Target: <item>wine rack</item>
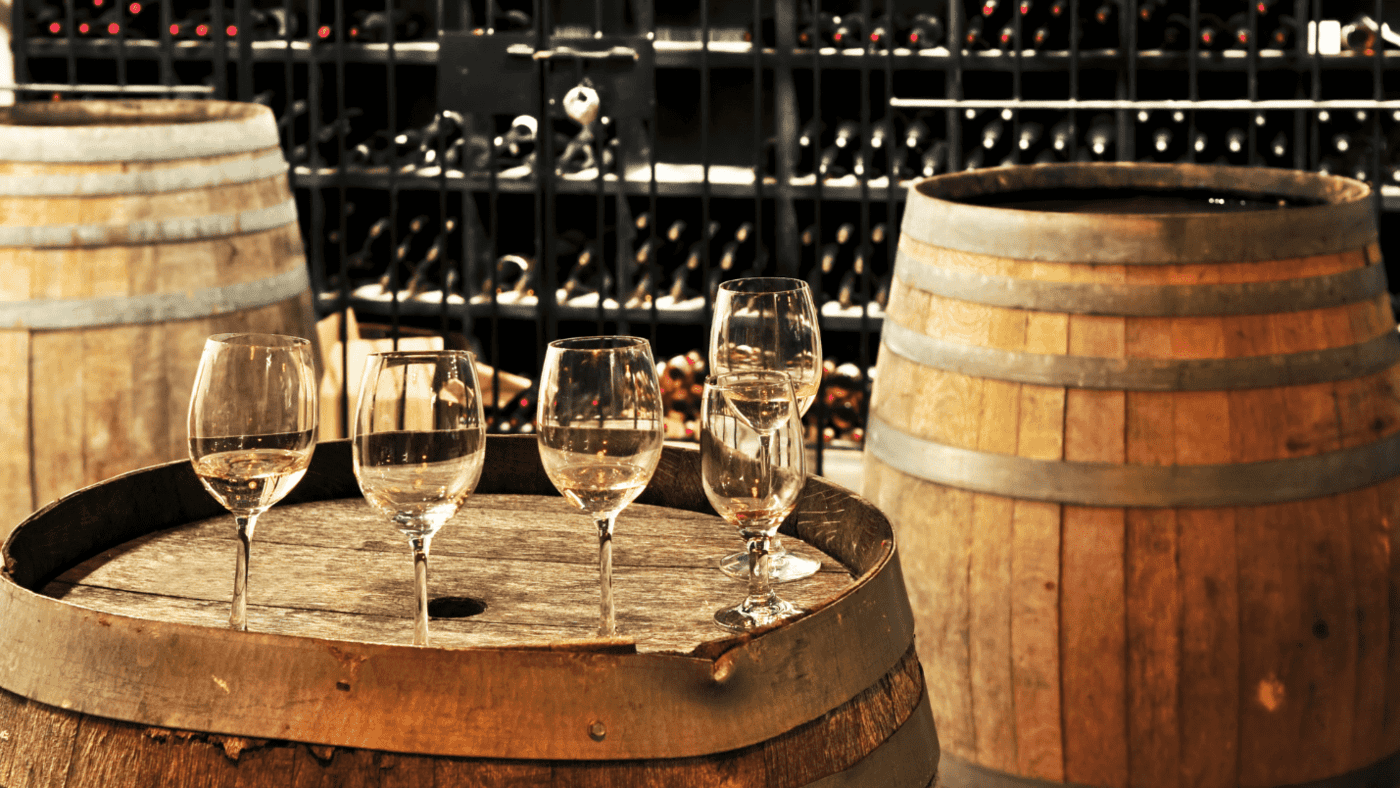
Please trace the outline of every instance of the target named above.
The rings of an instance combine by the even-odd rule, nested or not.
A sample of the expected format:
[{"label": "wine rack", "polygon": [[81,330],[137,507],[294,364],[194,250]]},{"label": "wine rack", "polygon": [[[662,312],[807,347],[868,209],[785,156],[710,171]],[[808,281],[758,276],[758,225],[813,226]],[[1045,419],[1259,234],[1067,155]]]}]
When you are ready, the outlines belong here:
[{"label": "wine rack", "polygon": [[[463,337],[494,365],[525,376],[536,375],[546,342],[562,335],[619,332],[647,336],[670,367],[705,344],[713,287],[723,278],[761,273],[805,277],[819,294],[833,393],[814,408],[813,435],[856,446],[906,188],[914,178],[979,166],[1085,160],[1213,162],[1327,171],[1376,183],[1384,248],[1396,246],[1400,191],[1400,24],[1394,5],[1375,0],[778,0],[772,4],[598,0],[592,3],[419,0],[125,0],[20,0],[15,6],[14,45],[18,80],[35,86],[23,98],[183,92],[268,104],[278,117],[321,311],[355,309],[362,319]],[[518,402],[496,418],[499,429],[520,429],[529,422]]]}]

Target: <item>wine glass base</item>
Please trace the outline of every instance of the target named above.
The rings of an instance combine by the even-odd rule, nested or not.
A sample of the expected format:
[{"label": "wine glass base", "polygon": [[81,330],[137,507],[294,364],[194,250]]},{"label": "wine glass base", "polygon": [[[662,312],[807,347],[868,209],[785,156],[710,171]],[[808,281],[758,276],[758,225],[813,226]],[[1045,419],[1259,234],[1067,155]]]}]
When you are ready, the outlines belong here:
[{"label": "wine glass base", "polygon": [[768,625],[782,619],[801,614],[805,611],[783,600],[775,598],[768,604],[750,604],[748,600],[735,607],[722,609],[714,613],[714,621],[721,627],[734,631],[745,631]]},{"label": "wine glass base", "polygon": [[[783,553],[770,553],[770,582],[781,583],[803,579],[811,576],[819,570],[821,562],[784,549]],[[719,561],[719,568],[725,574],[736,579],[746,580],[748,576],[748,554],[743,550],[722,557]]]}]

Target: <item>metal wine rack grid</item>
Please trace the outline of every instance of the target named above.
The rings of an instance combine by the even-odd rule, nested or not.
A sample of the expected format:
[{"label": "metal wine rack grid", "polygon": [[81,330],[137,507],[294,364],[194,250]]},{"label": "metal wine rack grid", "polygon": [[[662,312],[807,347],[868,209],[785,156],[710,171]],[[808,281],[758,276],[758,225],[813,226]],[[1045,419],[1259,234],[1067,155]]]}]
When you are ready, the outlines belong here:
[{"label": "metal wine rack grid", "polygon": [[[1337,172],[1376,183],[1384,247],[1394,247],[1400,186],[1400,13],[1384,0],[860,0],[505,2],[491,0],[66,0],[16,0],[12,41],[21,99],[124,95],[209,96],[268,104],[278,117],[321,315],[353,308],[361,321],[384,323],[392,336],[423,330],[472,344],[486,362],[529,378],[537,374],[547,341],[572,334],[630,333],[648,337],[671,370],[675,407],[685,411],[686,353],[706,347],[713,285],[722,278],[762,273],[805,277],[818,295],[830,375],[810,418],[826,445],[858,446],[907,181],[918,176],[976,166],[1085,159],[1225,162]],[[529,429],[533,401],[526,390],[493,415],[497,430]]]}]

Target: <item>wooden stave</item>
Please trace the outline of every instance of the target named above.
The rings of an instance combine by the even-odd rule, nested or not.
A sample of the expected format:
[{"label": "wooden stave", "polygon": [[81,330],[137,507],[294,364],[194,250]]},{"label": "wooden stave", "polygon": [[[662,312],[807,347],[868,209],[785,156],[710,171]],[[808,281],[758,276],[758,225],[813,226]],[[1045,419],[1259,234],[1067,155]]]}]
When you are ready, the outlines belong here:
[{"label": "wooden stave", "polygon": [[[858,788],[886,784],[895,788],[932,788],[938,781],[938,755],[926,691],[921,689],[915,710],[881,743],[856,762],[814,748],[802,739],[819,726],[848,728],[868,721],[852,722],[845,707],[766,744],[710,757],[618,762],[581,762],[457,759],[318,746],[286,741],[248,739],[140,726],[72,713],[38,704],[0,689],[0,725],[10,737],[0,739],[0,781],[43,788],[103,788],[115,784],[147,786],[196,783],[213,788],[245,788],[265,785],[358,784],[565,785],[584,784],[610,788],[707,788],[719,784],[760,788]],[[884,735],[883,728],[866,734]]]},{"label": "wooden stave", "polygon": [[[1254,691],[1255,684],[1240,684],[1253,674],[1252,682],[1260,677],[1254,672],[1261,665],[1269,661],[1257,645],[1237,642],[1231,648],[1248,646],[1258,654],[1239,658],[1235,668],[1239,676],[1232,680],[1234,689],[1227,684],[1180,688],[1182,709],[1187,707],[1185,696],[1190,693],[1195,699],[1188,705],[1199,715],[1200,709],[1209,707],[1202,699],[1214,692],[1214,704],[1240,704],[1243,712],[1228,725],[1233,727],[1221,727],[1221,721],[1209,721],[1209,725],[1201,724],[1199,737],[1194,730],[1190,734],[1192,748],[1189,758],[1186,751],[1186,728],[1169,736],[1156,731],[1161,742],[1177,747],[1180,757],[1169,763],[1167,760],[1154,760],[1153,743],[1139,729],[1152,730],[1150,723],[1125,711],[1115,717],[1116,722],[1103,723],[1111,728],[1100,728],[1100,733],[1109,732],[1101,741],[1085,737],[1083,727],[1076,733],[1061,727],[1079,723],[1076,718],[1086,716],[1082,699],[1071,707],[1069,694],[1086,686],[1086,682],[1097,682],[1097,692],[1105,697],[1116,697],[1126,704],[1161,684],[1147,682],[1151,686],[1139,690],[1136,682],[1141,677],[1133,674],[1133,681],[1113,679],[1113,667],[1099,673],[1086,672],[1074,679],[1075,690],[1060,669],[1074,661],[1060,652],[1073,646],[1079,654],[1097,649],[1117,655],[1125,662],[1116,668],[1121,673],[1133,665],[1127,649],[1141,636],[1141,620],[1125,614],[1121,595],[1118,612],[1103,611],[1098,620],[1102,621],[1104,614],[1139,624],[1139,635],[1127,635],[1120,628],[1115,645],[1113,641],[1094,643],[1093,648],[1076,640],[1083,636],[1069,631],[1071,621],[1079,625],[1094,619],[1086,619],[1084,610],[1063,612],[1057,600],[1069,591],[1060,591],[1059,581],[1065,578],[1061,571],[1061,560],[1067,561],[1070,548],[1060,542],[1068,537],[1072,529],[1083,529],[1083,524],[1112,512],[1122,530],[1115,548],[1120,551],[1119,561],[1142,560],[1147,553],[1138,554],[1133,542],[1152,532],[1150,524],[1161,516],[1139,509],[1095,509],[1055,503],[1026,501],[1018,493],[1008,493],[1009,497],[924,483],[880,461],[868,453],[866,495],[887,509],[900,534],[907,571],[913,579],[926,571],[936,571],[940,561],[951,561],[954,568],[976,566],[986,558],[979,558],[979,552],[991,549],[977,546],[988,542],[975,529],[971,535],[953,536],[953,544],[965,544],[957,539],[970,540],[971,558],[965,557],[962,548],[950,548],[950,556],[922,556],[919,551],[926,549],[909,538],[902,507],[925,510],[944,508],[956,509],[970,523],[985,510],[1003,509],[1017,512],[1015,529],[1002,537],[1009,540],[1015,535],[1017,547],[1000,553],[1007,567],[1015,561],[1028,561],[1031,566],[1027,570],[1017,570],[1007,577],[1007,586],[995,593],[1007,594],[1007,588],[1016,588],[1017,599],[1012,611],[998,614],[1010,618],[991,624],[994,629],[1013,621],[1030,621],[1020,610],[1036,608],[1042,621],[1046,615],[1056,618],[1065,615],[1065,629],[1056,620],[1038,629],[1043,635],[1035,634],[1035,626],[1020,622],[1015,628],[1019,633],[1012,638],[1026,643],[1010,643],[1004,639],[991,653],[1004,654],[1008,662],[1019,666],[1007,672],[1011,674],[1002,697],[1016,696],[1015,718],[1009,729],[1004,720],[993,725],[994,719],[980,710],[996,704],[987,703],[996,696],[985,694],[991,690],[978,689],[978,660],[972,659],[970,666],[966,642],[958,638],[970,638],[973,643],[986,636],[986,626],[969,630],[951,625],[951,638],[941,629],[932,633],[925,632],[928,625],[915,589],[921,583],[917,580],[911,583],[911,600],[919,610],[920,645],[936,701],[939,694],[958,695],[962,699],[935,711],[945,751],[952,758],[1008,773],[1052,782],[1105,786],[1122,784],[1175,785],[1180,778],[1181,784],[1270,785],[1327,779],[1338,775],[1364,773],[1369,765],[1387,757],[1400,748],[1400,730],[1390,723],[1385,731],[1375,710],[1387,705],[1393,710],[1400,699],[1392,681],[1385,691],[1369,692],[1363,688],[1358,672],[1363,670],[1366,678],[1380,678],[1384,686],[1385,634],[1376,628],[1384,629],[1384,621],[1360,626],[1343,622],[1348,614],[1334,604],[1322,619],[1333,623],[1334,632],[1355,645],[1359,631],[1371,645],[1357,660],[1370,666],[1350,668],[1355,681],[1358,742],[1354,746],[1348,742],[1327,750],[1327,756],[1313,759],[1314,763],[1299,763],[1307,759],[1302,753],[1316,750],[1314,742],[1275,735],[1272,743],[1268,742],[1267,715],[1261,714],[1256,707],[1260,706],[1246,690]],[[1266,543],[1262,541],[1272,526],[1266,524],[1282,516],[1280,506],[1226,507],[1216,509],[1169,509],[1164,512],[1176,525],[1171,539],[1181,539],[1181,544],[1172,543],[1170,550],[1180,550],[1183,566],[1190,563],[1186,559],[1186,523],[1189,521],[1193,555],[1204,563],[1196,577],[1180,577],[1179,582],[1193,584],[1192,601],[1205,599],[1198,593],[1201,583],[1220,579],[1212,573],[1227,560],[1232,564],[1236,553],[1235,540],[1232,536],[1227,550],[1216,544],[1209,549],[1219,556],[1202,553],[1201,548],[1208,543],[1200,541],[1200,536],[1223,523],[1234,523],[1237,517],[1243,529],[1248,521],[1248,531],[1241,531],[1239,550],[1242,556],[1247,540],[1253,547]],[[1128,287],[1151,287],[1153,282],[1174,281],[1170,278],[1187,269],[1194,271],[1210,267],[1198,264],[1172,262],[1168,266],[1099,265],[1099,264],[1067,265],[1063,268],[1074,269],[1068,278],[1052,277],[1055,281],[1128,282]],[[1329,497],[1323,503],[1307,502],[1291,505],[1293,509],[1308,512],[1314,522],[1327,522],[1346,513],[1377,510],[1378,500],[1396,494],[1397,484],[1393,478],[1347,494]],[[1051,403],[1047,407],[1058,410],[1060,420],[1068,419],[1066,400],[1079,397],[1080,402],[1088,402],[1090,393],[1072,389],[977,380],[978,397],[992,397],[995,394],[999,403],[1021,391],[1021,408],[1039,401]],[[1032,435],[1032,443],[1016,440],[1016,419],[1011,420],[1010,444],[1003,439],[1000,447],[991,450],[1009,455],[1035,456],[1036,452],[1049,452],[1040,458],[1050,463],[1064,457],[1069,443],[1068,431],[1053,436],[1055,440],[1048,442],[1037,434]],[[1164,626],[1184,626],[1193,638],[1206,634],[1210,616],[1185,609],[1186,602],[1175,602],[1180,607],[1161,610]],[[1339,415],[1337,428],[1342,434],[1343,445],[1353,446],[1372,439],[1394,437],[1396,414],[1389,407],[1377,419],[1375,432],[1362,435],[1358,429],[1347,433]],[[962,589],[945,589],[948,596],[962,600],[944,606],[952,617],[943,621],[956,621],[970,612],[975,620],[979,610],[991,604],[974,597],[965,574]],[[1382,618],[1385,616],[1384,592],[1376,593],[1375,587],[1388,572],[1392,585],[1397,574],[1392,564],[1390,568],[1366,568],[1365,581],[1357,580],[1347,593],[1363,594],[1374,604],[1379,599]],[[1190,404],[1197,395],[1177,396],[1174,405],[1171,393],[1115,392],[1120,399],[1126,396],[1131,409],[1134,401],[1154,408],[1166,407],[1166,412]],[[1049,524],[1027,528],[1027,540],[1050,534],[1050,541],[1036,551],[1050,556],[1045,566],[1038,567],[1034,556],[1021,547],[1021,513],[1025,511],[1028,525],[1040,520]],[[963,442],[952,441],[957,445],[976,449],[987,442],[989,433],[994,439],[998,430],[984,419],[979,434],[975,419],[970,430],[960,432]],[[1217,266],[1221,270],[1216,278],[1207,273],[1204,279],[1185,279],[1205,282],[1253,281],[1247,276],[1249,264],[1226,264]],[[990,309],[978,312],[991,326],[984,329],[995,344],[999,331],[1009,322],[1000,316],[1014,310]],[[1022,743],[1035,752],[1016,752],[1016,745],[996,749],[999,740],[1005,745],[1005,732],[1013,729],[1012,736],[1030,733],[1040,737],[1039,743]],[[937,387],[915,378],[912,384],[900,378],[900,385],[913,388],[917,393],[906,393],[905,397],[917,397],[932,402],[938,398],[933,393]],[[1354,255],[1371,264],[1379,262],[1379,253],[1374,247],[1374,237],[1362,237]],[[1076,349],[1072,340],[1067,348],[1064,334],[1060,335],[1057,346],[1053,340],[1039,352],[1084,354],[1084,343]],[[1395,391],[1396,373],[1394,367],[1372,377],[1380,380],[1372,388],[1376,391]],[[1086,748],[1115,753],[1119,747],[1142,744],[1144,749],[1134,749],[1117,764],[1112,763],[1113,755],[1086,754]],[[957,523],[957,516],[945,522],[935,516],[921,527],[931,529],[946,528],[955,532],[968,527]],[[1219,616],[1220,627],[1230,627],[1230,621],[1250,621],[1241,608]],[[1323,576],[1315,568],[1306,568],[1301,577],[1315,587]],[[1297,390],[1279,394],[1280,398],[1294,398],[1308,394],[1312,387],[1294,387]],[[943,654],[961,649],[961,664],[945,663]],[[1120,565],[1115,576],[1124,583],[1141,583],[1126,575],[1127,565]],[[1388,318],[1388,304],[1375,303],[1376,320]],[[1160,333],[1166,321],[1141,321],[1145,328]],[[1171,464],[1170,453],[1167,459],[1143,457],[1126,461]],[[951,670],[958,686],[951,690],[942,682],[943,674]],[[1053,682],[1054,691],[1030,688],[1029,681]],[[916,421],[915,431],[938,427],[926,417]],[[925,648],[931,639],[939,642],[933,647],[940,650],[938,659],[931,659]],[[899,292],[892,293],[891,315],[887,315],[888,321],[899,319],[895,305]],[[1189,661],[1200,662],[1202,652],[1189,650],[1179,652],[1190,657]],[[1277,448],[1277,457],[1292,456],[1296,451],[1282,445]],[[1337,686],[1323,686],[1324,697],[1344,686],[1338,679]],[[968,722],[955,725],[944,725],[951,718],[966,717]],[[1214,657],[1221,670],[1229,672],[1224,666],[1229,657]],[[1100,311],[1091,306],[1079,311],[1081,314],[1097,314]],[[909,314],[918,314],[927,308],[925,301],[919,308],[911,308]],[[1059,316],[1062,325],[1066,319],[1072,328],[1075,318],[1073,316]],[[876,381],[885,382],[887,369],[880,369]],[[1127,318],[1129,343],[1132,342],[1132,318]],[[1260,576],[1251,569],[1250,583],[1259,583]],[[872,402],[872,414],[880,413],[878,398]],[[1323,716],[1330,721],[1339,715],[1330,709]],[[1261,609],[1257,599],[1249,602],[1257,614]],[[1365,531],[1362,525],[1353,524],[1358,537]],[[1044,271],[1057,271],[1055,264],[1042,265]],[[1337,537],[1344,550],[1350,537]],[[1045,735],[1031,729],[1031,723],[1039,724]],[[1011,180],[1033,176],[1012,174],[1006,177]],[[1354,395],[1362,386],[1348,388],[1348,396]],[[1193,616],[1194,623],[1183,624],[1183,616]],[[1219,593],[1231,593],[1232,585],[1223,586]],[[1048,601],[1027,601],[1036,596],[1048,597]],[[1027,347],[1031,348],[1033,337],[1023,336]],[[1021,331],[1026,332],[1026,317],[1021,317]],[[1111,352],[1095,352],[1088,355],[1112,356]],[[966,250],[951,252],[950,257],[962,256]],[[911,416],[912,408],[901,411],[901,416]],[[949,384],[953,391],[963,391],[956,383]],[[1134,445],[1125,436],[1124,443],[1129,450]],[[1298,724],[1297,712],[1292,712],[1292,724]],[[1253,631],[1264,631],[1264,625],[1255,624]],[[955,331],[964,327],[954,321],[951,326]],[[1397,643],[1391,639],[1390,651],[1393,655]],[[1085,598],[1082,588],[1074,591],[1078,597]],[[1152,763],[1162,768],[1155,774],[1151,770]],[[985,528],[983,520],[976,519],[978,529]],[[1287,532],[1277,532],[1276,536],[1289,539]],[[1029,422],[1021,415],[1020,424],[1024,428]],[[1363,611],[1369,619],[1374,611],[1368,608]],[[1348,226],[1363,226],[1362,220],[1350,223]],[[886,354],[881,354],[881,366],[886,366]],[[1244,583],[1246,578],[1238,577],[1230,582]],[[1337,707],[1352,708],[1352,700]],[[1379,642],[1380,653],[1377,658],[1374,644]],[[1078,748],[1075,754],[1068,753],[1071,745]],[[1118,734],[1112,734],[1112,725],[1118,725]],[[983,729],[984,718],[993,726]],[[1216,396],[1215,392],[1203,392],[1202,396]],[[1304,729],[1318,723],[1302,723]],[[1303,454],[1314,453],[1314,449],[1304,449]],[[1365,721],[1359,709],[1366,708]],[[1109,462],[1124,463],[1123,457]],[[911,499],[919,501],[918,505],[907,503]],[[1041,579],[1032,581],[1037,571]],[[1060,697],[1062,681],[1065,697]],[[982,270],[969,264],[969,270]],[[1073,548],[1082,553],[1083,545]],[[1151,712],[1151,709],[1137,709],[1135,711]],[[1209,748],[1216,752],[1204,755]],[[1209,464],[1206,460],[1189,460]],[[1043,582],[1045,591],[1041,591],[1039,584]],[[1128,593],[1128,585],[1124,585],[1124,594]],[[1264,687],[1261,683],[1258,690],[1263,693]],[[1350,205],[1351,211],[1361,206]],[[1191,626],[1201,631],[1192,633]],[[1187,670],[1179,665],[1174,670]],[[1385,330],[1393,332],[1393,324]],[[892,396],[888,387],[885,396]],[[1137,599],[1139,605],[1147,598]],[[901,248],[907,239],[901,238]],[[1170,422],[1166,426],[1170,437]],[[922,516],[922,512],[915,512],[915,516]],[[986,270],[997,270],[995,265]]]},{"label": "wooden stave", "polygon": [[[604,652],[477,649],[447,651],[329,641],[254,633],[236,633],[91,613],[27,592],[11,581],[0,584],[0,619],[13,623],[5,629],[22,651],[26,616],[67,618],[58,628],[102,638],[131,626],[138,637],[124,646],[97,647],[110,653],[140,653],[141,643],[156,635],[166,642],[199,636],[223,642],[221,652],[256,645],[270,654],[301,648],[329,650],[356,664],[388,654],[400,663],[423,662],[411,672],[490,676],[480,665],[507,666],[520,676],[525,667],[567,672],[564,688],[583,670],[614,686],[616,698],[644,691],[648,672],[706,689],[703,695],[732,712],[727,695],[745,696],[744,709],[759,709],[749,731],[701,731],[702,751],[687,752],[676,727],[653,730],[617,711],[622,727],[646,742],[591,741],[581,725],[571,741],[530,740],[539,729],[563,731],[562,723],[515,730],[510,719],[475,737],[437,736],[408,748],[393,745],[383,723],[366,724],[374,733],[322,735],[347,717],[345,708],[319,722],[321,731],[309,736],[305,727],[289,732],[286,720],[228,731],[152,716],[149,700],[130,695],[124,710],[85,708],[92,684],[70,684],[68,690],[36,692],[30,685],[46,679],[14,662],[0,666],[0,685],[37,702],[115,719],[228,735],[276,738],[364,749],[430,752],[446,757],[553,757],[586,760],[707,755],[764,741],[845,703],[912,654],[912,626],[888,524],[871,506],[814,477],[805,495],[807,512],[790,519],[784,529],[831,543],[834,556],[868,570],[853,587],[802,621],[783,624],[754,635],[712,641],[690,655],[609,654]],[[6,578],[36,588],[74,557],[89,555],[175,520],[185,521],[218,513],[183,462],[134,473],[64,498],[28,520],[6,541]],[[546,484],[533,438],[493,436],[482,491],[537,494]],[[706,512],[694,452],[668,448],[654,485],[638,500]],[[311,470],[288,499],[288,503],[359,494],[349,473],[347,442],[320,444]],[[101,511],[135,511],[128,521],[95,533],[83,526],[81,512],[102,494]],[[825,633],[859,638],[871,646],[857,654],[846,654],[833,638],[825,656],[805,657],[802,644]],[[175,484],[160,497],[122,489],[157,473]],[[784,665],[771,672],[764,663],[783,653],[800,674],[831,673],[827,682],[803,681]],[[844,518],[850,528],[833,528],[834,502],[855,513]],[[371,720],[388,705],[367,703],[356,719]],[[211,671],[231,686],[240,686],[227,666]],[[83,648],[75,637],[66,647],[50,642],[52,654]],[[592,711],[611,705],[593,698]],[[107,683],[121,683],[106,666]],[[694,697],[681,691],[675,704]],[[37,628],[62,638],[48,625]],[[449,702],[438,692],[434,705]],[[51,549],[64,544],[64,557]],[[562,709],[572,701],[556,698]],[[138,695],[159,691],[146,686]]]}]

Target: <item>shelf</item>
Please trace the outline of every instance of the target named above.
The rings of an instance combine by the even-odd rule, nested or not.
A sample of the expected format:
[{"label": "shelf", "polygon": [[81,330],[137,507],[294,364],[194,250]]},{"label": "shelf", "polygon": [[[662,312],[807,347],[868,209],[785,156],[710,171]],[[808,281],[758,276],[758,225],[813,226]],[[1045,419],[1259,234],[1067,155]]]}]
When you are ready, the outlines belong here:
[{"label": "shelf", "polygon": [[[815,56],[822,69],[884,68],[887,64],[896,70],[945,70],[956,67],[977,71],[1065,71],[1073,60],[1070,51],[1024,52],[1018,58],[1014,52],[998,50],[954,53],[943,47],[917,51],[901,48],[868,52],[862,49],[821,48]],[[1244,71],[1253,63],[1258,70],[1308,70],[1316,60],[1326,70],[1369,70],[1375,58],[1359,53],[1314,56],[1278,50],[1262,50],[1253,59],[1246,51],[1200,52],[1195,62],[1204,71]],[[390,47],[382,43],[347,43],[271,40],[250,43],[254,61],[336,62],[339,50],[346,62],[383,63],[389,59]],[[700,41],[658,39],[654,42],[656,66],[666,68],[697,68],[703,58],[710,68],[752,68],[755,58],[752,44],[740,41],[712,41],[707,49]],[[74,39],[71,48],[77,57],[100,58],[158,59],[164,56],[161,41],[145,39]],[[1186,70],[1192,58],[1186,51],[1140,50],[1134,60],[1139,70]],[[393,45],[395,63],[436,65],[440,48],[437,40],[414,40]],[[1116,49],[1080,50],[1077,60],[1081,68],[1122,68],[1126,53]],[[175,60],[211,60],[218,45],[209,41],[173,41],[168,54]],[[67,38],[27,38],[25,46],[30,57],[65,57],[70,49]],[[796,49],[788,57],[789,66],[800,69],[810,67],[814,57],[812,50]],[[779,58],[775,49],[761,49],[758,59],[763,68],[772,68]],[[1382,68],[1391,69],[1400,63],[1400,50],[1384,50]],[[239,42],[224,44],[230,59],[237,57]]]},{"label": "shelf", "polygon": [[[323,292],[317,297],[320,311],[336,310],[348,305],[363,314],[386,316],[396,313],[401,316],[432,317],[441,314],[443,308],[441,291],[426,292],[412,298],[402,291],[397,301],[376,283],[359,286],[345,300],[337,292]],[[613,298],[605,300],[602,311],[604,320],[615,321],[620,319],[639,324],[697,325],[704,322],[704,304],[702,298],[694,298],[677,304],[667,295],[655,300],[655,309],[650,305],[621,308]],[[498,295],[495,305],[487,296],[475,296],[469,302],[458,294],[449,295],[447,308],[449,315],[460,316],[465,312],[475,318],[489,318],[492,314],[505,319],[534,320],[538,313],[538,299],[534,296],[518,296],[515,292]],[[821,308],[823,328],[837,331],[860,331],[864,322],[867,330],[879,331],[884,313],[875,305],[863,319],[860,307],[841,308],[836,302],[827,302]],[[562,320],[588,321],[598,319],[599,311],[596,293],[556,305],[556,316]]]},{"label": "shelf", "polygon": [[[75,39],[70,50],[78,57],[112,59],[123,56],[129,59],[161,59],[168,52],[171,59],[183,61],[212,61],[220,44],[202,41],[174,41],[166,51],[160,41],[145,39]],[[346,62],[383,63],[389,60],[388,44],[362,43],[318,43],[313,47],[308,41],[252,41],[251,46],[253,60],[257,62],[272,62],[281,61],[306,62],[313,59],[325,63],[336,63],[338,49]],[[438,43],[435,39],[395,43],[392,53],[396,64],[435,65],[438,58]],[[26,52],[31,57],[65,57],[70,49],[67,39],[31,38],[26,41]],[[230,59],[237,59],[239,42],[223,44]]]},{"label": "shelf", "polygon": [[[392,178],[388,168],[312,168],[299,166],[292,169],[294,185],[309,188],[325,188],[343,186],[354,188],[387,188]],[[488,174],[450,170],[444,177],[439,167],[398,170],[392,177],[394,188],[409,190],[435,190],[441,188],[457,191],[487,192],[492,188]],[[659,163],[656,169],[656,191],[659,196],[700,196],[704,191],[704,173],[702,165]],[[903,199],[908,182],[901,180],[891,196],[887,177],[873,179],[863,188],[854,175],[827,181],[820,186],[823,199],[859,200],[865,192],[872,200]],[[752,169],[726,165],[711,165],[710,170],[709,195],[722,198],[754,198],[754,178]],[[604,174],[603,194],[649,195],[651,187],[651,167],[629,169],[624,180],[613,174]],[[527,167],[516,167],[498,172],[495,188],[501,193],[530,194],[539,187],[536,179]],[[553,183],[557,193],[586,195],[598,193],[597,170],[587,170],[579,173],[560,176]],[[801,199],[814,199],[818,192],[815,175],[792,180],[793,197]],[[776,178],[764,178],[765,193],[771,196],[777,185]]]},{"label": "shelf", "polygon": [[[956,55],[944,46],[918,51],[902,48],[867,52],[861,48],[843,49],[827,47],[816,51],[816,59],[822,68],[882,68],[887,64],[896,70],[945,70],[959,66],[964,70],[1061,72],[1067,70],[1074,56],[1066,50],[1043,51],[1024,50],[1019,57],[1014,51],[963,51]],[[1247,51],[1198,52],[1196,63],[1204,70],[1237,71],[1248,70],[1252,59],[1259,70],[1307,70],[1316,60],[1326,69],[1348,70],[1371,69],[1374,57],[1358,53],[1316,56],[1281,50],[1261,50],[1253,59]],[[655,44],[657,66],[673,68],[697,67],[703,54],[710,68],[735,68],[752,67],[754,59],[752,43],[714,40],[707,49],[698,41],[657,40]],[[1192,59],[1188,52],[1149,49],[1138,51],[1135,63],[1140,70],[1185,71]],[[1126,52],[1115,49],[1087,49],[1077,54],[1080,68],[1122,68]],[[815,57],[811,49],[797,49],[788,58],[792,68],[809,67]],[[764,67],[771,67],[779,56],[774,49],[762,49],[759,58]],[[1388,50],[1382,54],[1387,68],[1400,62],[1400,51]]]}]

